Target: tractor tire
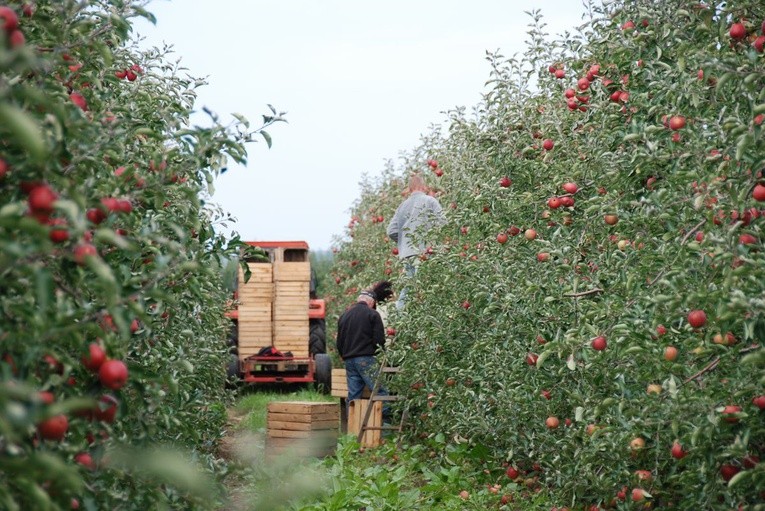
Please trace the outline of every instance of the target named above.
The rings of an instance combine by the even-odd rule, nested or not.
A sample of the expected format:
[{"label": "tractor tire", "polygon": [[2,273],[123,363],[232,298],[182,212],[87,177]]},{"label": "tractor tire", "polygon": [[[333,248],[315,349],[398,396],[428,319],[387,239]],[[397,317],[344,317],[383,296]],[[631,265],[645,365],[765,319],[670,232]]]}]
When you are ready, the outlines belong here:
[{"label": "tractor tire", "polygon": [[330,356],[327,354],[317,354],[314,359],[315,365],[315,383],[318,390],[325,394],[329,394],[331,390],[331,376],[332,364]]},{"label": "tractor tire", "polygon": [[309,353],[313,355],[323,354],[326,353],[326,336],[324,324],[324,320],[310,320],[309,341]]},{"label": "tractor tire", "polygon": [[240,375],[239,357],[236,354],[229,354],[229,362],[227,368],[227,380],[231,383],[236,383],[238,379],[239,381]]}]

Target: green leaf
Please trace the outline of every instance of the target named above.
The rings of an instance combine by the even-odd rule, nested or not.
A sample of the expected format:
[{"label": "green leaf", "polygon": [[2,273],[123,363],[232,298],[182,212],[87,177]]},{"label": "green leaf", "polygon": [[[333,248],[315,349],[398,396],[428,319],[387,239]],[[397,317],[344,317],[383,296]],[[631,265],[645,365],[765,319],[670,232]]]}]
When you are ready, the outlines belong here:
[{"label": "green leaf", "polygon": [[46,158],[48,153],[40,126],[26,112],[15,106],[5,103],[0,103],[0,131],[5,131],[23,147],[31,159],[35,162],[41,162]]},{"label": "green leaf", "polygon": [[260,131],[260,133],[264,140],[265,140],[268,147],[271,148],[272,144],[272,140],[270,135],[264,130]]}]

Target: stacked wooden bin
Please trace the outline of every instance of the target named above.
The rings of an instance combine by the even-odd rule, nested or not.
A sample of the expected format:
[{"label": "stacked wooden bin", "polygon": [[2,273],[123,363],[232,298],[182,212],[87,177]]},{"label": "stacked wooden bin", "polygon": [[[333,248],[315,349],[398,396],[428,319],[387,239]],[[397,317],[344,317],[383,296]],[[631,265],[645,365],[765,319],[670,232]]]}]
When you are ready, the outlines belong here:
[{"label": "stacked wooden bin", "polygon": [[309,318],[308,314],[309,300],[310,272],[307,250],[281,249],[276,254],[277,258],[274,262],[273,278],[275,289],[273,317],[274,327],[274,347],[283,352],[290,352],[296,357],[309,357]]},{"label": "stacked wooden bin", "polygon": [[289,453],[298,456],[315,456],[319,457],[331,455],[336,447],[339,430],[339,407],[338,403],[320,402],[270,402],[267,408],[267,426],[266,451],[268,455],[276,455]]},{"label": "stacked wooden bin", "polygon": [[250,356],[255,355],[264,347],[272,346],[284,353],[289,352],[295,357],[309,357],[309,319],[308,315],[309,297],[310,267],[307,249],[301,249],[277,247],[267,250],[270,260],[265,262],[253,261],[248,263],[251,274],[250,280],[245,283],[243,271],[239,269],[239,343],[239,359],[243,360]]},{"label": "stacked wooden bin", "polygon": [[238,346],[240,360],[257,354],[260,349],[272,345],[273,333],[273,323],[272,319],[274,294],[273,273],[272,263],[248,263],[251,274],[250,280],[245,284],[243,270],[239,269],[239,295]]}]

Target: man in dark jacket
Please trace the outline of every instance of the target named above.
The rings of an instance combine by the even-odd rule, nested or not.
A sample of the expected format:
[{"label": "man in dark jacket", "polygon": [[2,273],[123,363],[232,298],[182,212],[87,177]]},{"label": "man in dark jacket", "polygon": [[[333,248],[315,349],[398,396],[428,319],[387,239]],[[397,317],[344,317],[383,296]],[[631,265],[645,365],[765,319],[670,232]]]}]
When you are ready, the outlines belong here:
[{"label": "man in dark jacket", "polygon": [[[348,308],[340,317],[338,321],[337,342],[338,353],[345,363],[348,392],[348,403],[361,397],[365,385],[372,390],[377,374],[377,363],[374,355],[385,344],[385,334],[382,320],[379,313],[375,310],[376,302],[379,298],[374,291],[363,291],[359,294],[357,303]],[[377,392],[381,395],[387,395],[387,391],[381,386]]]}]

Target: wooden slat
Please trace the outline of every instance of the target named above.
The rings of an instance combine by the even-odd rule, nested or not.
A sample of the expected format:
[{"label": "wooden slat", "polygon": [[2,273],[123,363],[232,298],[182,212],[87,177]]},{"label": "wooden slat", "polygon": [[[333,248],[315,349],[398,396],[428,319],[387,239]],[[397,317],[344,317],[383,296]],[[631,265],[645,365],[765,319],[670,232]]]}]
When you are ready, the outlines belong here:
[{"label": "wooden slat", "polygon": [[301,431],[322,430],[339,429],[339,418],[325,421],[297,422],[284,422],[273,420],[269,417],[267,424],[267,427],[272,430],[288,430]]},{"label": "wooden slat", "polygon": [[296,422],[309,423],[313,421],[332,421],[339,418],[339,409],[336,404],[333,410],[329,411],[320,411],[309,413],[268,412],[268,421],[273,420],[279,422],[283,422],[287,423]]},{"label": "wooden slat", "polygon": [[296,414],[319,413],[332,413],[339,410],[339,404],[335,402],[309,401],[270,401],[267,406],[267,411],[274,413],[291,413]]},{"label": "wooden slat", "polygon": [[331,429],[307,430],[268,429],[267,430],[267,437],[286,438],[316,439],[337,437],[339,429],[339,419],[338,421],[338,427]]}]

